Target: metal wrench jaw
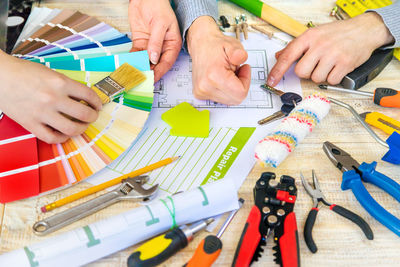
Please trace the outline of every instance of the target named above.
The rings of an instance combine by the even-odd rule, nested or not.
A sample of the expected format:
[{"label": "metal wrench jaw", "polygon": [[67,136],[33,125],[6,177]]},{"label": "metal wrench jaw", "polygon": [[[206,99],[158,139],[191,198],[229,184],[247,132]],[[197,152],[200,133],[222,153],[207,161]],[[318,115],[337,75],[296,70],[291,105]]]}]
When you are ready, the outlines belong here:
[{"label": "metal wrench jaw", "polygon": [[133,199],[140,199],[147,200],[152,199],[157,192],[158,188],[158,184],[155,185],[147,189],[146,189],[142,186],[149,180],[149,176],[137,176],[139,177],[128,178],[123,180],[122,184],[118,189],[121,194],[120,199],[132,200]]},{"label": "metal wrench jaw", "polygon": [[[318,204],[320,200],[324,199],[324,197],[322,193],[319,189],[314,189],[304,177],[302,173],[300,173],[300,175],[303,186],[305,189],[307,193],[312,199],[314,208],[318,208]],[[315,180],[314,182],[314,188],[315,186]],[[314,172],[313,173],[314,175]],[[314,176],[313,177],[314,179]]]},{"label": "metal wrench jaw", "polygon": [[333,144],[327,141],[323,143],[323,149],[326,154],[333,164],[340,170],[344,173],[345,172],[351,170],[359,171],[358,169],[360,165],[354,158],[352,158],[350,154]]}]

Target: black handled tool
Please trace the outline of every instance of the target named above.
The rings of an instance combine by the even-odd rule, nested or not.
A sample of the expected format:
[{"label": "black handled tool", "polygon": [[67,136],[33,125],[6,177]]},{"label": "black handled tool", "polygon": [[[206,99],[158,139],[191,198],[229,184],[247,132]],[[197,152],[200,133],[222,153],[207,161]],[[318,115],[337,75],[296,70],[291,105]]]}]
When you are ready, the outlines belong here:
[{"label": "black handled tool", "polygon": [[390,62],[393,57],[393,49],[377,49],[366,62],[365,62],[350,73],[345,76],[340,83],[344,88],[356,90],[363,86],[376,77],[386,66]]},{"label": "black handled tool", "polygon": [[370,227],[365,220],[358,215],[347,209],[341,206],[333,204],[328,203],[325,198],[320,189],[319,182],[313,169],[312,174],[314,186],[314,190],[308,182],[307,182],[302,174],[300,174],[302,183],[308,194],[312,197],[313,201],[313,207],[310,211],[306,220],[304,231],[304,236],[307,246],[312,253],[316,253],[318,249],[313,239],[312,234],[313,227],[319,210],[318,207],[319,202],[321,202],[325,205],[329,206],[331,210],[358,225],[364,233],[368,240],[373,240],[373,233]]}]

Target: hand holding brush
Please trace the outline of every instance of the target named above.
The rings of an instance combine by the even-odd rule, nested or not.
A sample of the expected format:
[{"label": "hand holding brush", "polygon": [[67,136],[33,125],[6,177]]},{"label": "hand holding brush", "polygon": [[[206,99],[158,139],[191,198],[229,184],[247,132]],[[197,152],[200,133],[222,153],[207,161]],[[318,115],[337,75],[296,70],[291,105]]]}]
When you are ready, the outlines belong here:
[{"label": "hand holding brush", "polygon": [[[2,84],[0,88],[0,109],[11,118],[21,125],[40,139],[48,143],[60,143],[66,141],[69,137],[77,135],[83,132],[89,124],[95,121],[102,106],[102,102],[96,93],[89,88],[60,74],[53,71],[40,64],[14,58],[0,51],[0,67],[2,70],[0,77]],[[81,101],[88,103],[88,105],[82,104]]]}]

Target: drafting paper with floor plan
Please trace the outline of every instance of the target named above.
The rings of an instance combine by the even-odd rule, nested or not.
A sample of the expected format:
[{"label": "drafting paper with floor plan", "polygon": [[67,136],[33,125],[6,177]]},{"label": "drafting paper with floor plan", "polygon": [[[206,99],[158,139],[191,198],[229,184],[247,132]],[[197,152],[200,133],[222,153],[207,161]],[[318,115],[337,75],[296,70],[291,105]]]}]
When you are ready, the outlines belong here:
[{"label": "drafting paper with floor plan", "polygon": [[[279,122],[261,126],[257,125],[258,120],[267,116],[278,110],[281,105],[279,97],[270,95],[259,88],[265,81],[268,71],[275,62],[275,53],[281,49],[281,45],[261,35],[251,34],[249,40],[241,42],[249,53],[248,63],[252,70],[252,79],[251,86],[248,96],[240,106],[229,107],[214,102],[194,99],[192,94],[191,63],[188,55],[182,52],[174,66],[155,87],[155,99],[151,113],[140,136],[131,147],[109,166],[92,177],[88,181],[94,184],[100,183],[171,156],[182,156],[178,161],[149,173],[151,184],[160,184],[160,188],[167,193],[182,191],[226,177],[233,178],[238,189],[254,164],[254,148],[257,142],[270,132]],[[188,102],[200,110],[206,109],[210,111],[210,130],[209,137],[205,138],[177,137],[169,135],[170,127],[161,120],[161,116],[165,111],[183,102]],[[277,88],[286,91],[301,93],[300,80],[294,75],[292,67]]]},{"label": "drafting paper with floor plan", "polygon": [[263,91],[259,86],[265,83],[266,75],[266,70],[268,70],[267,61],[267,55],[265,50],[247,50],[249,56],[247,62],[251,66],[252,74],[251,89],[246,99],[239,105],[230,107],[208,100],[205,101],[194,99],[192,93],[191,64],[191,60],[188,54],[182,53],[176,63],[166,76],[161,79],[155,86],[155,96],[154,107],[165,108],[171,108],[183,102],[187,102],[198,108],[272,108],[272,103],[271,96]]}]

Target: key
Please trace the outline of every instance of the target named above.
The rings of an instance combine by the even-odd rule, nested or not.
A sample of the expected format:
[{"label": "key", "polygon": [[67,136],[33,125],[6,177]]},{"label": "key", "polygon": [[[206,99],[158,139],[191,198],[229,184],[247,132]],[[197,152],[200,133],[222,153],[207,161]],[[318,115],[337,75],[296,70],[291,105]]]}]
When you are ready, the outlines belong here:
[{"label": "key", "polygon": [[295,93],[291,92],[284,92],[275,88],[272,87],[265,84],[260,87],[265,91],[279,96],[283,104],[286,105],[296,106],[296,104],[302,101],[302,97],[299,95]]},{"label": "key", "polygon": [[138,176],[136,177],[124,179],[121,185],[116,189],[93,199],[59,213],[37,222],[33,226],[34,233],[38,235],[45,235],[92,214],[121,200],[148,200],[153,196],[154,196],[158,188],[158,184],[148,189],[143,188],[142,185],[148,181],[148,176]]},{"label": "key", "polygon": [[273,121],[281,119],[287,116],[294,108],[294,106],[288,105],[282,105],[281,110],[276,112],[269,116],[263,119],[258,121],[258,124],[261,125],[272,122]]}]

